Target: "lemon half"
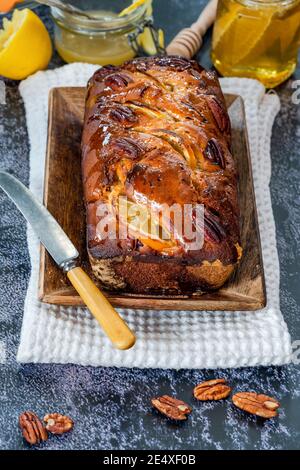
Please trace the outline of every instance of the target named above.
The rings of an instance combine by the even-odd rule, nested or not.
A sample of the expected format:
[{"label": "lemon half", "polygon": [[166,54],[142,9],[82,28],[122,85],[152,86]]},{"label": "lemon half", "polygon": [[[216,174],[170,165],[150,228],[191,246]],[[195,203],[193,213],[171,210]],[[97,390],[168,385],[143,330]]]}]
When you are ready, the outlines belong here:
[{"label": "lemon half", "polygon": [[13,79],[19,80],[23,79],[37,71],[46,68],[50,60],[52,53],[52,47],[49,34],[43,23],[37,15],[27,8],[23,10],[15,10],[10,22],[6,17],[3,21],[3,28],[0,32],[0,75]]},{"label": "lemon half", "polygon": [[24,0],[4,0],[0,1],[0,13],[6,13],[10,11],[14,6],[17,3],[19,3],[23,1]]}]

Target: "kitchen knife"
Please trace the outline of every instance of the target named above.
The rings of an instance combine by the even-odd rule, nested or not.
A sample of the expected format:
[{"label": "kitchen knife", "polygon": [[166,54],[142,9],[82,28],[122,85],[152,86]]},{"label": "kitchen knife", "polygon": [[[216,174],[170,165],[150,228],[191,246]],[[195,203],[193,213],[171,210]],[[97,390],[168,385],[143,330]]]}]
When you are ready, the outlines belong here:
[{"label": "kitchen knife", "polygon": [[0,171],[0,186],[12,200],[29,223],[40,241],[45,247],[59,267],[65,271],[70,281],[90,311],[97,320],[106,334],[110,339],[115,347],[119,349],[129,349],[135,344],[135,338],[134,334],[90,278],[76,262],[79,254],[75,247],[55,219],[48,211],[19,180],[5,172]]}]

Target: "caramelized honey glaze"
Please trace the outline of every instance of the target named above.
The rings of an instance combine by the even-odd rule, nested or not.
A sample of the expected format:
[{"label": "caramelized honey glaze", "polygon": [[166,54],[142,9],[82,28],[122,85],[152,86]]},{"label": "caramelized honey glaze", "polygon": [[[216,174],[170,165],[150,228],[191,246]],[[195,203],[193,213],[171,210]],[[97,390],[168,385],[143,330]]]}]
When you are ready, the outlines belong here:
[{"label": "caramelized honey glaze", "polygon": [[[87,91],[85,121],[82,143],[83,156],[82,163],[88,226],[88,246],[92,257],[109,258],[122,255],[159,263],[166,260],[185,265],[194,265],[204,260],[208,263],[220,262],[224,265],[235,264],[240,256],[239,237],[239,220],[237,194],[237,177],[233,158],[230,152],[230,124],[223,97],[216,75],[204,69],[195,62],[177,57],[158,57],[132,60],[121,67],[107,66],[97,71],[89,82]],[[109,202],[113,205],[119,195],[127,196],[130,201],[145,205],[180,204],[200,203],[204,205],[204,246],[198,250],[188,251],[177,240],[173,240],[173,249],[168,251],[159,244],[148,243],[141,237],[133,238],[129,236],[127,240],[99,240],[96,233],[98,204]]]}]

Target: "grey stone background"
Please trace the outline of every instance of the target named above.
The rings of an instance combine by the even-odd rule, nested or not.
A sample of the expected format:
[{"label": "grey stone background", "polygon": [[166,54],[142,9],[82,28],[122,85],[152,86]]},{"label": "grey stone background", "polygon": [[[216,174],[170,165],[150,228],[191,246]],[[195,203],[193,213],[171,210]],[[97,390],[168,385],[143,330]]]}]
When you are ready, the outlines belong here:
[{"label": "grey stone background", "polygon": [[[0,433],[0,449],[28,449],[21,436],[17,425],[18,415],[25,410],[32,410],[42,416],[50,410],[69,414],[75,420],[75,428],[70,434],[59,438],[53,437],[41,448],[48,449],[283,449],[299,449],[300,397],[300,365],[215,371],[165,370],[150,370],[80,367],[75,365],[22,365],[15,362],[22,320],[23,306],[30,270],[30,263],[26,244],[25,223],[13,204],[0,191]],[[299,66],[294,76],[277,89],[282,103],[282,109],[276,120],[272,140],[272,170],[271,193],[276,222],[277,239],[281,272],[280,300],[282,310],[293,340],[300,339],[300,298],[299,279],[300,201],[299,190],[300,174],[299,155],[300,133],[300,107],[291,102],[293,80],[300,79]],[[29,174],[28,158],[29,150],[23,103],[19,95],[17,82],[5,80],[6,90],[5,104],[0,90],[0,168],[11,172],[27,185]],[[278,398],[282,404],[279,418],[265,422],[232,408],[229,400],[218,403],[195,403],[191,396],[192,387],[199,381],[219,376],[226,377],[236,390],[251,390],[262,391]],[[154,0],[156,24],[164,28],[168,41],[176,32],[196,19],[206,0]],[[193,412],[188,421],[179,426],[170,423],[152,411],[148,401],[153,395],[175,394],[193,405]],[[210,32],[198,57],[203,66],[211,66],[209,56]],[[46,7],[38,7],[36,10],[52,34],[52,23]],[[61,60],[55,53],[50,64],[51,68],[61,65]]]}]

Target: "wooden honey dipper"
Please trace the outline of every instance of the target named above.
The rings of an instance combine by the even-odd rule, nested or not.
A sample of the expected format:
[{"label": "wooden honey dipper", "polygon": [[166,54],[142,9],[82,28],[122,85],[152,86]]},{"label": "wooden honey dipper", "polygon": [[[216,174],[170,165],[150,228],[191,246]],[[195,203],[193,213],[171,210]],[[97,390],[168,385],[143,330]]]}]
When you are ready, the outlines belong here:
[{"label": "wooden honey dipper", "polygon": [[179,55],[189,59],[193,57],[201,47],[203,42],[203,38],[205,34],[209,28],[213,23],[216,17],[216,13],[218,0],[210,0],[209,2],[203,10],[200,15],[196,22],[193,23],[189,28],[185,28],[179,32],[167,47],[166,50],[168,55]]}]

